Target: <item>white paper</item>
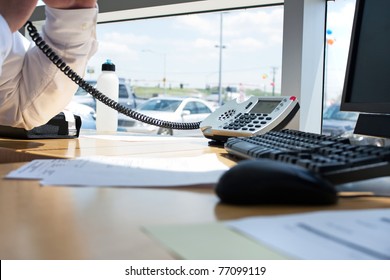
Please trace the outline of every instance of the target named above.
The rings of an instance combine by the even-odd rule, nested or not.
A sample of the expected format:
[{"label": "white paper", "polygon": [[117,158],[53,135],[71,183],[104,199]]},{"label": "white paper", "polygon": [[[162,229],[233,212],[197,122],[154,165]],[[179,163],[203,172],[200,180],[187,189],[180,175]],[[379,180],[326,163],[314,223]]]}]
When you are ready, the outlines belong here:
[{"label": "white paper", "polygon": [[228,222],[228,226],[240,232],[293,258],[313,260],[340,259],[352,260],[359,259],[390,259],[390,209],[376,209],[372,210],[326,211],[278,216],[273,216],[249,218]]},{"label": "white paper", "polygon": [[83,138],[101,139],[105,140],[109,140],[135,142],[156,142],[154,141],[163,142],[161,141],[168,142],[183,141],[185,140],[189,142],[198,142],[207,143],[209,140],[203,137],[183,137],[185,136],[178,137],[166,136],[156,135],[152,136],[134,135],[112,135],[98,134],[96,135],[83,135]]},{"label": "white paper", "polygon": [[229,168],[218,160],[217,156],[213,154],[208,154],[196,157],[164,158],[140,158],[99,156],[74,159],[35,160],[8,174],[5,178],[12,179],[40,179],[42,185],[98,186],[135,187],[163,187],[213,184],[217,182],[222,174]]},{"label": "white paper", "polygon": [[71,166],[77,164],[77,163],[71,160],[63,159],[40,159],[34,160],[28,163],[17,169],[12,171],[5,176],[6,179],[42,179],[49,176],[58,169],[62,167]]}]

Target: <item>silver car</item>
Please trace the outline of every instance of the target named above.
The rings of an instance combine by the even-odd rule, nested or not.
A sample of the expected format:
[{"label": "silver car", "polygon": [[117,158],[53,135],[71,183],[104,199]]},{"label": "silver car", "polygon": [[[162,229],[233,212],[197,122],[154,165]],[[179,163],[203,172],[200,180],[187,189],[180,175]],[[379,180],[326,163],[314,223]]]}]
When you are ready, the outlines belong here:
[{"label": "silver car", "polygon": [[[152,98],[142,104],[136,108],[136,111],[145,115],[162,120],[174,122],[195,122],[204,120],[214,110],[212,104],[201,99],[195,98],[165,97],[155,97],[157,98]],[[148,134],[169,135],[193,135],[191,136],[201,135],[200,130],[188,131],[175,130],[168,128],[162,128],[137,121],[121,114],[119,114],[118,126],[129,132]]]},{"label": "silver car", "polygon": [[[134,109],[137,105],[136,96],[128,80],[123,78],[119,78],[119,90],[118,103],[131,109]],[[83,89],[79,87],[74,96],[72,101],[89,106],[96,110],[96,101],[94,97],[88,93]],[[89,80],[88,83],[95,87],[97,82],[96,80]]]}]

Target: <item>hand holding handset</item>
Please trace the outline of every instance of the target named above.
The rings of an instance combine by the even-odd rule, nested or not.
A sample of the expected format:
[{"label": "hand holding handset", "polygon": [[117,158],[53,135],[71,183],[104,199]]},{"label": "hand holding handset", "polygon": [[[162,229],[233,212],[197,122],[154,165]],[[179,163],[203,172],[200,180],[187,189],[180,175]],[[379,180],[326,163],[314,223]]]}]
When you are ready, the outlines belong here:
[{"label": "hand holding handset", "polygon": [[209,138],[217,141],[224,142],[230,137],[247,137],[259,134],[263,134],[271,130],[279,130],[285,127],[291,120],[299,110],[299,104],[296,96],[260,97],[253,96],[241,103],[233,100],[225,104],[210,115],[200,124],[200,128],[206,138]]},{"label": "hand holding handset", "polygon": [[129,117],[145,123],[165,128],[185,130],[196,129],[201,129],[205,137],[221,142],[225,142],[229,137],[246,136],[251,136],[257,134],[262,134],[271,130],[277,129],[281,129],[288,124],[300,108],[296,97],[292,96],[288,97],[284,96],[276,97],[251,97],[246,101],[239,103],[235,100],[230,101],[218,109],[214,112],[202,122],[184,123],[160,120],[141,114],[126,107],[111,99],[89,84],[70,68],[46,43],[40,36],[31,22],[27,22],[27,29],[30,36],[37,46],[47,57],[51,61],[68,77],[96,99],[115,110]]}]

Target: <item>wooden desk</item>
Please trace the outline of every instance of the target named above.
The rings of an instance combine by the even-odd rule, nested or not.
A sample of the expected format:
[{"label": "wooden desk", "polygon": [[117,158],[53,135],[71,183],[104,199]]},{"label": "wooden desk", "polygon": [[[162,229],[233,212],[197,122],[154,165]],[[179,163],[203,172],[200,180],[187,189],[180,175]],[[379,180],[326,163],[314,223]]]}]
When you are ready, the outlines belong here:
[{"label": "wooden desk", "polygon": [[[188,224],[220,221],[256,215],[269,215],[321,210],[380,208],[390,208],[390,199],[379,198],[342,199],[336,206],[322,207],[254,206],[248,207],[239,207],[220,204],[212,189],[206,188],[174,188],[166,189],[67,187],[40,187],[38,181],[12,180],[0,180],[0,259],[172,259],[176,257],[144,232],[141,226],[169,224]],[[113,140],[82,136],[78,139],[66,140],[32,140],[28,141],[0,139],[0,147],[5,147],[15,152],[38,157],[42,156],[63,157],[69,158],[88,155],[127,155],[151,157],[162,156],[191,156],[215,152],[228,166],[235,163],[226,157],[225,149],[209,147],[205,138],[174,138],[169,140],[159,139],[145,141],[143,137],[138,139],[126,140],[117,135]],[[23,163],[0,163],[0,177],[19,167]]]}]

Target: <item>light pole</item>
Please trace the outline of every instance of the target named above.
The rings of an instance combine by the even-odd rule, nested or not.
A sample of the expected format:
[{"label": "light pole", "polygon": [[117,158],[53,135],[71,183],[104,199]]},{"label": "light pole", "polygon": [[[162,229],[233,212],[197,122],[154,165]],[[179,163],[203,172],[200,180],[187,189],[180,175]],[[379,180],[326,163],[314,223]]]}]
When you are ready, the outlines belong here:
[{"label": "light pole", "polygon": [[163,77],[162,82],[163,80],[163,84],[164,96],[166,93],[166,58],[167,54],[166,53],[158,52],[148,49],[143,49],[142,52],[146,52],[153,53],[159,55],[161,55],[163,58]]},{"label": "light pole", "polygon": [[218,103],[221,107],[222,103],[222,50],[227,47],[223,45],[223,13],[221,13],[220,16],[220,40],[219,45],[214,46],[218,48],[219,48],[219,72],[218,91],[218,95],[219,93],[218,99]]},{"label": "light pole", "polygon": [[271,83],[272,87],[272,96],[276,95],[275,94],[275,79],[277,68],[278,67],[272,67],[272,85]]}]

